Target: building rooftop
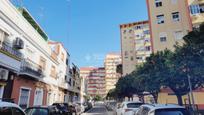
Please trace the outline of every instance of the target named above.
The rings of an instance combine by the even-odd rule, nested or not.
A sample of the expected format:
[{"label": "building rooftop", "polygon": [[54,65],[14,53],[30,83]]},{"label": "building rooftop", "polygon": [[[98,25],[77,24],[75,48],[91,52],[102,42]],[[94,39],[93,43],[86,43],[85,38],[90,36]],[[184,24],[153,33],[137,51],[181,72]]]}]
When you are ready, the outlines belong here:
[{"label": "building rooftop", "polygon": [[48,36],[46,34],[40,26],[31,15],[27,9],[23,7],[19,8],[17,8],[25,19],[29,22],[34,29],[40,34],[45,41],[49,40],[48,39]]},{"label": "building rooftop", "polygon": [[150,22],[147,20],[144,21],[132,22],[133,23],[122,24],[121,23],[120,28],[124,28],[133,26],[141,24],[146,24]]}]

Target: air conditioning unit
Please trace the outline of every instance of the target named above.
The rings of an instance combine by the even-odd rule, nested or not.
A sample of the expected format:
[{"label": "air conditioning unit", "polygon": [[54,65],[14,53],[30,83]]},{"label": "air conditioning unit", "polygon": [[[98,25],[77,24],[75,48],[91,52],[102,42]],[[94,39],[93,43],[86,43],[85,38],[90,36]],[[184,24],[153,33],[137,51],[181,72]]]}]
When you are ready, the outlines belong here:
[{"label": "air conditioning unit", "polygon": [[5,82],[8,78],[8,75],[9,71],[5,69],[1,68],[0,69],[0,80],[5,80]]},{"label": "air conditioning unit", "polygon": [[18,37],[16,37],[16,40],[14,42],[14,47],[18,49],[23,49],[24,47],[24,43],[22,39]]}]

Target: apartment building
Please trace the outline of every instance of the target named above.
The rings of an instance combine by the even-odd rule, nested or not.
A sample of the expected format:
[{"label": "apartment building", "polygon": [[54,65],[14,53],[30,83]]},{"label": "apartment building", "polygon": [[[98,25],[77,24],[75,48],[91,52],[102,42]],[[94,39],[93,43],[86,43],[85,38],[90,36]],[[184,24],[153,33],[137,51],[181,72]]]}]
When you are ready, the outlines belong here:
[{"label": "apartment building", "polygon": [[[72,72],[68,72],[69,64],[69,59],[70,55],[66,50],[61,43],[49,40],[47,35],[31,15],[25,8],[16,8],[10,1],[6,0],[1,0],[0,4],[0,55],[1,59],[0,60],[0,98],[4,98],[13,99],[15,103],[19,104],[20,107],[25,108],[29,106],[40,105],[49,105],[55,102],[68,102],[71,92],[76,92],[72,95],[79,99],[80,87],[79,69],[75,66],[72,66]],[[70,87],[70,79],[67,78],[72,78],[74,79]],[[67,73],[72,73],[71,75]],[[73,89],[70,88],[73,86]]]},{"label": "apartment building", "polygon": [[190,11],[191,20],[194,28],[197,28],[200,24],[204,22],[204,0],[188,0],[188,4]]},{"label": "apartment building", "polygon": [[82,103],[88,100],[86,100],[88,93],[88,76],[90,76],[91,71],[92,71],[97,68],[93,67],[81,67],[80,70],[81,85],[81,101]]},{"label": "apartment building", "polygon": [[150,55],[152,52],[151,44],[150,33],[149,22],[147,21],[141,21],[139,22],[130,23],[126,24],[122,24],[120,25],[121,41],[121,48],[122,62],[123,68],[122,66],[123,75],[129,74],[130,73],[136,69],[136,66],[144,62],[145,62],[146,57],[150,56]]},{"label": "apartment building", "polygon": [[174,50],[174,46],[176,42],[182,45],[183,41],[182,37],[188,33],[188,32],[192,30],[192,23],[189,10],[188,4],[188,0],[147,0],[147,5],[149,18],[149,22],[151,31],[152,45],[153,52],[161,51],[167,48],[167,49]]},{"label": "apartment building", "polygon": [[[176,42],[182,45],[183,41],[183,36],[184,36],[190,31],[194,28],[198,28],[200,24],[204,22],[204,0],[146,0],[147,2],[147,6],[148,10],[150,27],[151,33],[151,39],[153,52],[161,51],[167,48],[167,49],[174,50],[173,46],[177,43]],[[166,89],[161,89],[161,90],[158,97],[158,102],[161,103],[177,103],[177,101],[176,97],[173,92],[169,89],[168,88]],[[194,99],[195,103],[199,109],[204,109],[203,92],[204,92],[203,88],[198,89],[193,91]],[[187,104],[192,103],[192,99],[189,99],[188,94],[182,97],[183,101]]]},{"label": "apartment building", "polygon": [[107,54],[104,62],[105,70],[105,78],[106,94],[107,94],[110,90],[115,88],[115,85],[120,77],[121,77],[121,74],[119,73],[117,73],[117,66],[122,63],[121,60],[121,55],[118,53],[111,53]]},{"label": "apartment building", "polygon": [[105,97],[106,96],[105,87],[105,68],[103,67],[100,67],[96,68],[92,68],[94,69],[90,68],[92,69],[87,77],[88,82],[87,83],[87,94],[93,98],[94,97],[98,95],[102,97]]}]

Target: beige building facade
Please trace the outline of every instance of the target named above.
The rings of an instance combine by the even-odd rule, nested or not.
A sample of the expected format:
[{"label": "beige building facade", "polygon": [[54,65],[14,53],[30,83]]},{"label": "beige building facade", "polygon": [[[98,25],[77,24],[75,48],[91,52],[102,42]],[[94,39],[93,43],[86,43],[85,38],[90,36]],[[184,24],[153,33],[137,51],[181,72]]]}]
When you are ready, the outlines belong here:
[{"label": "beige building facade", "polygon": [[153,52],[161,51],[167,48],[168,49],[173,50],[176,42],[180,44],[184,43],[183,42],[182,37],[192,30],[192,24],[191,19],[189,13],[188,1],[186,0],[147,0],[147,4],[149,19],[150,27],[151,31],[152,45]]},{"label": "beige building facade", "polygon": [[105,68],[105,78],[106,94],[110,91],[110,90],[115,88],[115,85],[120,77],[121,77],[121,74],[117,73],[116,68],[117,70],[117,65],[121,64],[121,55],[117,53],[109,53],[108,55],[107,53],[104,64]]},{"label": "beige building facade", "polygon": [[145,62],[146,57],[150,56],[150,55],[152,52],[151,44],[150,33],[149,22],[147,21],[139,21],[141,22],[137,22],[125,24],[120,25],[121,39],[121,48],[122,62],[123,68],[122,66],[123,75],[129,74],[136,69],[136,65],[140,64],[144,62]]}]

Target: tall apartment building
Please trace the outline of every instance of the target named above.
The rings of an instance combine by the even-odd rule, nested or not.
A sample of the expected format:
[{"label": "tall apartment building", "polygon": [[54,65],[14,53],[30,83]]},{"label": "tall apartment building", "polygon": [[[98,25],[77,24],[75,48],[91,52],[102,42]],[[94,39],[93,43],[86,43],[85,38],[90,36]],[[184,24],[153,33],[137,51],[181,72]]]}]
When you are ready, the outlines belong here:
[{"label": "tall apartment building", "polygon": [[[49,105],[55,102],[67,102],[68,104],[69,91],[74,92],[79,85],[74,89],[70,89],[69,81],[67,75],[67,67],[71,65],[69,65],[69,55],[68,53],[61,43],[52,41],[49,40],[47,35],[26,9],[22,8],[17,9],[9,0],[1,0],[0,3],[0,77],[0,98],[5,98],[14,99],[14,102],[23,108],[36,105]],[[76,91],[80,93],[80,89]],[[73,74],[77,76],[76,72]],[[79,77],[79,71],[77,72]]]},{"label": "tall apartment building", "polygon": [[88,95],[92,97],[94,97],[98,95],[102,97],[105,97],[106,96],[105,87],[105,68],[101,67],[97,68],[96,68],[90,71],[90,73],[87,79],[88,79],[87,90]]},{"label": "tall apartment building", "polygon": [[91,71],[92,71],[97,68],[93,67],[81,67],[80,70],[81,85],[81,101],[82,103],[86,101],[86,97],[88,94],[88,78],[90,75]]},{"label": "tall apartment building", "polygon": [[[183,41],[182,37],[184,36],[190,31],[194,28],[198,28],[200,24],[204,22],[204,0],[146,0],[148,9],[149,19],[151,32],[152,44],[153,52],[160,51],[166,49],[174,50],[174,49],[173,45],[177,42],[182,45]],[[161,90],[158,97],[158,102],[161,103],[177,103],[177,101],[176,97],[171,90],[167,89],[161,89]],[[203,105],[204,103],[203,99],[203,95],[204,89],[202,88],[194,91],[193,92],[195,104],[197,105],[199,109],[204,109]],[[190,100],[187,95],[186,95],[182,97],[186,104],[190,102],[184,100]]]},{"label": "tall apartment building", "polygon": [[115,85],[120,77],[121,77],[121,74],[116,72],[118,71],[116,70],[118,65],[121,64],[121,55],[118,53],[109,53],[111,54],[107,54],[105,60],[104,64],[105,68],[105,77],[106,95],[109,91],[110,90],[115,88]]},{"label": "tall apartment building", "polygon": [[147,0],[147,4],[149,17],[149,20],[151,32],[152,44],[153,52],[160,51],[166,49],[166,48],[169,49],[173,50],[176,42],[180,44],[184,43],[182,37],[192,30],[192,24],[189,9],[188,4],[188,0]]},{"label": "tall apartment building", "polygon": [[122,62],[123,68],[122,66],[123,75],[129,74],[130,73],[136,69],[136,65],[143,63],[147,57],[151,54],[152,51],[151,46],[150,32],[149,23],[148,21],[139,21],[141,22],[137,22],[125,24],[120,25],[121,41],[121,48]]}]

